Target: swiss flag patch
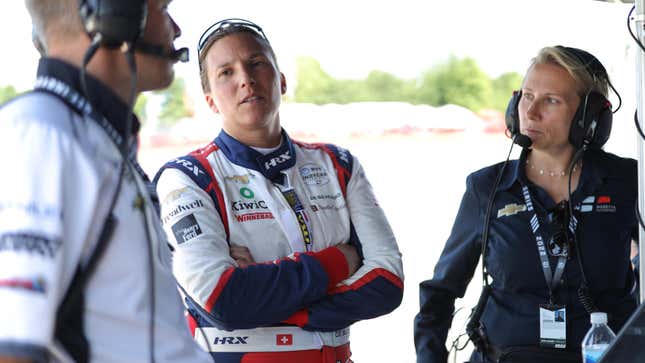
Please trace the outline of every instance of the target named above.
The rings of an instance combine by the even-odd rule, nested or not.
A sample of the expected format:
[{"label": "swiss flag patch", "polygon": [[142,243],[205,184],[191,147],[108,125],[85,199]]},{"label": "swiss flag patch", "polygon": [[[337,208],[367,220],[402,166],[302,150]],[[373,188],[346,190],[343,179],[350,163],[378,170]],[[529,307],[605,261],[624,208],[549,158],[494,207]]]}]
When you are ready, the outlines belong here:
[{"label": "swiss flag patch", "polygon": [[276,337],[276,345],[283,346],[288,346],[293,345],[293,338],[292,334],[277,334]]}]

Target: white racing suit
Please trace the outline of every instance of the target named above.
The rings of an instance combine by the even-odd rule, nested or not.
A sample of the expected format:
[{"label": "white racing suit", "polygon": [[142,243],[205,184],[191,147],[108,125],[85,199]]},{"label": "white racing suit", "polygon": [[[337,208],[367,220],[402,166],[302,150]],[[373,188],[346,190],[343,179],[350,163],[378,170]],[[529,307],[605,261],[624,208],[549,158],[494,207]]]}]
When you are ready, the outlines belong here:
[{"label": "white racing suit", "polygon": [[[169,162],[160,170],[155,179],[161,203],[161,215],[164,228],[174,249],[173,271],[186,292],[188,309],[198,328],[194,333],[196,340],[220,362],[306,362],[349,361],[349,326],[355,322],[389,313],[399,305],[402,298],[403,282],[401,255],[390,227],[359,162],[348,151],[332,145],[306,144],[292,141],[284,131],[281,147],[265,156],[222,132],[214,141],[203,148]],[[349,243],[356,247],[362,259],[362,267],[349,277],[346,259],[334,245]],[[238,267],[228,250],[231,245],[247,247],[256,263],[244,268]]]}]

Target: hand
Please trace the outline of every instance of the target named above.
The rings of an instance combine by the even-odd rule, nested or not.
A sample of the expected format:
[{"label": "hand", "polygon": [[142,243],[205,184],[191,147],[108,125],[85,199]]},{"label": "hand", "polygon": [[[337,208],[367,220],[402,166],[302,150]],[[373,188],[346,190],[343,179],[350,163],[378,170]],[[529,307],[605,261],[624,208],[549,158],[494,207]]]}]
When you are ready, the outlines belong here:
[{"label": "hand", "polygon": [[247,247],[231,245],[230,248],[230,256],[235,260],[239,267],[243,268],[247,267],[255,262],[248,248]]},{"label": "hand", "polygon": [[338,249],[343,253],[346,259],[348,265],[349,271],[349,276],[353,275],[360,266],[361,260],[358,254],[357,250],[354,246],[347,244],[341,244],[334,246]]}]

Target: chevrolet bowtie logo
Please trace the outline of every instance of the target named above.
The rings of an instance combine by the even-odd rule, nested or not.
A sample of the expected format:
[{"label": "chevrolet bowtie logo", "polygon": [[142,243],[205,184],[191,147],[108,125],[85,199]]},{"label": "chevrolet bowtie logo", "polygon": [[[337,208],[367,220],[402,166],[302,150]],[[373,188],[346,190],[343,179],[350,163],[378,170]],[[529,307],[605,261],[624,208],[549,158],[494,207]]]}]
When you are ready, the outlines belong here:
[{"label": "chevrolet bowtie logo", "polygon": [[505,216],[511,216],[516,214],[520,212],[526,211],[527,209],[526,205],[522,204],[523,205],[517,204],[508,204],[503,208],[498,210],[497,218],[498,217],[499,218]]}]

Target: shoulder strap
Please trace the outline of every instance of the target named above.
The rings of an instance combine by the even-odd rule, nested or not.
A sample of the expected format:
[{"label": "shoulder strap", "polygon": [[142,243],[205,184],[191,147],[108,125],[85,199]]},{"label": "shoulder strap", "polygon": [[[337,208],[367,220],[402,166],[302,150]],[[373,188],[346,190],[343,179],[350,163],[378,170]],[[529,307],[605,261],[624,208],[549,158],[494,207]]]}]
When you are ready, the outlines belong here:
[{"label": "shoulder strap", "polygon": [[219,149],[215,143],[210,144],[194,151],[185,156],[178,158],[167,163],[158,171],[153,181],[155,187],[159,178],[164,170],[169,169],[175,169],[190,177],[195,184],[209,195],[224,226],[227,240],[228,242],[230,236],[227,212],[225,205],[223,193],[218,184],[212,168],[207,160],[207,156]]},{"label": "shoulder strap", "polygon": [[83,320],[82,318],[84,309],[84,295],[85,287],[89,279],[93,274],[111,238],[117,223],[114,216],[111,211],[100,233],[97,243],[84,268],[79,265],[75,273],[68,289],[57,311],[55,326],[55,337],[59,340],[66,350],[74,359],[77,363],[89,362],[89,343],[85,336]]}]

